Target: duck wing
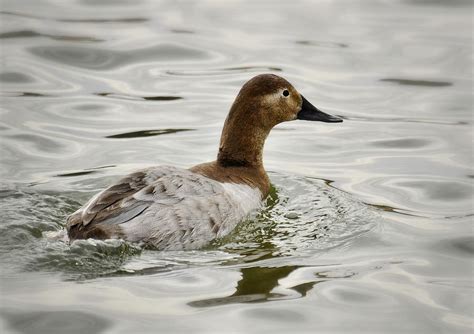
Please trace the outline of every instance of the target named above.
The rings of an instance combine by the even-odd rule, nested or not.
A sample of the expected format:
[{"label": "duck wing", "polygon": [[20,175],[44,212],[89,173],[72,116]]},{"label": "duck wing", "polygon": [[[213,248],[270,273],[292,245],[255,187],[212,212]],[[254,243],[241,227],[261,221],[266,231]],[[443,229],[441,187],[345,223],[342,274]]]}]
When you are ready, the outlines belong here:
[{"label": "duck wing", "polygon": [[[73,229],[77,229],[81,230],[87,227],[91,227],[96,224],[122,224],[138,216],[150,206],[153,202],[153,196],[148,195],[163,192],[167,190],[159,181],[164,175],[176,175],[179,169],[173,167],[163,166],[140,170],[126,176],[91,198],[85,205],[67,218],[66,228],[69,232]],[[167,195],[172,198],[172,193]]]}]

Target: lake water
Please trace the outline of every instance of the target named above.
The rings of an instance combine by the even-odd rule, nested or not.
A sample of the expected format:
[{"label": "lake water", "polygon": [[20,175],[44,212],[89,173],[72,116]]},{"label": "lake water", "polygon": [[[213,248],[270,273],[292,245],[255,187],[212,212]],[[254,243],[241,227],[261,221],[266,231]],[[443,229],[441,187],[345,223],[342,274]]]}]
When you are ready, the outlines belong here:
[{"label": "lake water", "polygon": [[[389,1],[79,1],[5,1],[1,3],[0,137],[1,184],[0,201],[1,332],[29,333],[122,333],[149,332],[232,333],[330,333],[467,333],[473,330],[473,93],[473,9],[471,1],[411,0]],[[215,158],[221,128],[228,110],[241,85],[253,76],[268,71],[285,77],[318,108],[345,118],[342,124],[328,124],[298,121],[277,126],[267,140],[264,159],[275,189],[259,217],[244,223],[231,235],[201,251],[165,252],[147,250],[119,241],[80,241],[70,245],[44,237],[64,227],[65,217],[111,181],[138,168],[161,164],[186,167]]]}]

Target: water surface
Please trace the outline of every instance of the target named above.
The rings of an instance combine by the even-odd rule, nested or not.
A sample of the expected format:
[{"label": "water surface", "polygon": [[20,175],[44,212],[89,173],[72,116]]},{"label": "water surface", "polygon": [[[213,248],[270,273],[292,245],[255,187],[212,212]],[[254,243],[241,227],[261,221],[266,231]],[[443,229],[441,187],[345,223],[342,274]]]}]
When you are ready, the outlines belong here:
[{"label": "water surface", "polygon": [[[298,1],[83,1],[5,1],[1,4],[0,138],[0,258],[1,278],[0,329],[4,332],[37,333],[222,332],[328,333],[467,333],[473,331],[473,230],[472,5],[470,1]],[[341,124],[293,122],[277,126],[267,141],[264,159],[274,187],[265,209],[255,218],[242,223],[232,234],[202,250],[187,252],[157,252],[120,241],[79,241],[70,245],[45,237],[63,228],[66,216],[110,182],[135,169],[158,164],[170,164],[185,167],[214,159],[226,112],[242,84],[256,74],[269,72],[284,76],[317,107],[345,119]]]}]

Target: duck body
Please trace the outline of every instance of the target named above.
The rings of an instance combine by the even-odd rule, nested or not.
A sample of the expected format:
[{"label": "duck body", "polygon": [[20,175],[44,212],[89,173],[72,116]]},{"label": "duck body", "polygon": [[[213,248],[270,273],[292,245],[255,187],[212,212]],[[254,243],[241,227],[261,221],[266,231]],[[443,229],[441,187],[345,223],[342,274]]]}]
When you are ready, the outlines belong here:
[{"label": "duck body", "polygon": [[217,160],[185,169],[169,166],[159,166],[139,170],[126,176],[93,197],[81,208],[68,217],[66,225],[69,240],[93,238],[98,239],[118,238],[163,250],[186,250],[202,248],[214,239],[227,235],[243,220],[259,210],[270,189],[270,181],[263,167],[262,156],[264,142],[273,126],[279,123],[296,119],[318,120],[328,122],[341,122],[339,118],[323,113],[310,104],[284,79],[275,75],[265,74],[253,78],[243,86],[232,106],[224,125]]},{"label": "duck body", "polygon": [[[80,209],[70,216],[67,225],[70,240],[89,238],[105,239],[110,238],[121,238],[131,242],[141,242],[158,249],[181,250],[201,248],[217,237],[221,237],[233,230],[238,223],[260,208],[263,196],[260,190],[244,183],[222,182],[189,170],[168,166],[158,166],[137,171],[123,178],[95,196]],[[238,176],[234,176],[234,181],[238,180]]]}]

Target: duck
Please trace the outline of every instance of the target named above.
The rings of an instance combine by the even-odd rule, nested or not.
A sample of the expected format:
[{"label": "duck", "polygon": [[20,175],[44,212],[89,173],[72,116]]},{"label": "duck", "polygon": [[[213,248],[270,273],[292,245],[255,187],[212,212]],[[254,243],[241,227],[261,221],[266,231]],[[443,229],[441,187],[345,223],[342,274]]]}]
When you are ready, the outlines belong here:
[{"label": "duck", "polygon": [[193,250],[205,247],[215,239],[226,236],[241,222],[260,210],[271,188],[270,180],[263,166],[263,150],[265,141],[273,127],[283,122],[298,120],[317,121],[332,123],[342,122],[342,118],[323,112],[314,106],[285,79],[274,74],[260,74],[247,81],[240,90],[232,105],[224,123],[216,160],[199,164],[188,169],[171,166],[158,166],[141,169],[125,176],[94,196],[85,204],[66,219],[66,230],[70,242],[80,239],[120,239],[160,250]]}]

